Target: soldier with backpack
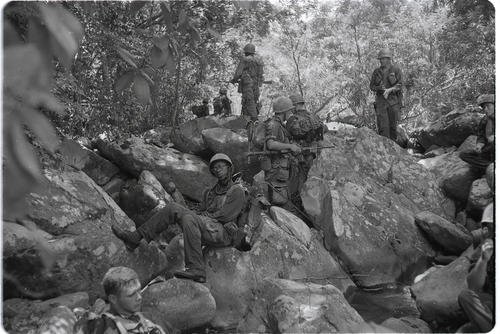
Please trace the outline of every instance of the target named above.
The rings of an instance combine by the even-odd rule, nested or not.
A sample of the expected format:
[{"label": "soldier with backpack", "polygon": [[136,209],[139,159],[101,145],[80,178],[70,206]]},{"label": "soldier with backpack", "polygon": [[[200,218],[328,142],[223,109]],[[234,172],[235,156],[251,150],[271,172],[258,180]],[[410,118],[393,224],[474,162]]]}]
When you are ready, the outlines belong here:
[{"label": "soldier with backpack", "polygon": [[263,83],[263,70],[264,64],[261,58],[255,54],[255,46],[252,44],[247,44],[244,48],[244,57],[242,57],[238,65],[232,80],[229,82],[234,83],[239,83],[238,92],[242,94],[242,109],[241,114],[248,116],[253,120],[256,120],[260,110],[259,104],[260,88]]},{"label": "soldier with backpack", "polygon": [[183,231],[185,260],[186,271],[174,272],[175,277],[189,279],[202,283],[206,281],[206,276],[202,251],[202,245],[208,245],[219,247],[233,246],[239,250],[244,251],[250,250],[250,246],[245,237],[244,227],[249,207],[246,190],[240,183],[233,181],[233,163],[227,155],[218,152],[211,158],[209,166],[211,173],[219,180],[216,184],[204,192],[200,210],[195,212],[175,203],[170,203],[154,215],[134,232],[125,231],[115,225],[111,226],[113,233],[124,242],[128,250],[133,250],[138,247],[142,239],[151,241],[172,224],[179,224]]},{"label": "soldier with backpack", "polygon": [[[304,99],[301,94],[291,94],[290,98],[294,106],[294,114],[287,120],[286,127],[291,136],[292,141],[303,148],[308,147],[314,147],[318,145],[318,141],[323,140],[324,129],[324,125],[317,115],[310,114],[306,109]],[[298,156],[298,163],[292,169],[292,177],[297,179],[297,182],[293,183],[294,188],[290,189],[292,201],[298,206],[302,207],[299,193],[302,186],[306,181],[310,169],[317,154],[317,150],[303,150],[301,155]]]}]

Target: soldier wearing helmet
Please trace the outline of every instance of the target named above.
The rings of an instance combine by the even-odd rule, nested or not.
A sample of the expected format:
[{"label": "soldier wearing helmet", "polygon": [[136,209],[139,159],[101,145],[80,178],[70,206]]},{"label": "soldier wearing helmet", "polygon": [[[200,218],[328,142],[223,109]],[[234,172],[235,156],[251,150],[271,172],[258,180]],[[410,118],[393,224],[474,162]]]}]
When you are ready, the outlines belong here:
[{"label": "soldier wearing helmet", "polygon": [[[318,141],[323,140],[324,129],[324,125],[317,115],[314,115],[308,112],[305,106],[305,100],[301,94],[295,93],[289,96],[294,106],[294,114],[286,121],[286,128],[290,134],[293,142],[302,147],[312,147],[317,146]],[[293,184],[297,188],[291,188],[291,197],[294,204],[299,207],[302,207],[300,192],[302,185],[306,182],[309,171],[317,154],[317,149],[314,150],[302,151],[302,154],[297,157],[298,164],[292,167],[292,178],[296,178],[297,182]]]},{"label": "soldier wearing helmet", "polygon": [[375,108],[378,132],[381,135],[396,141],[397,137],[397,123],[400,118],[400,114],[402,105],[402,72],[400,68],[392,64],[392,54],[389,49],[385,48],[380,50],[377,57],[380,62],[380,67],[374,70],[370,83],[370,88],[376,95]]},{"label": "soldier wearing helmet", "polygon": [[215,97],[213,102],[214,112],[215,115],[221,115],[222,117],[226,117],[232,115],[231,106],[232,101],[227,97],[227,89],[225,88],[220,88],[219,92],[219,96]]},{"label": "soldier wearing helmet", "polygon": [[189,279],[199,282],[206,282],[206,275],[202,251],[202,245],[208,245],[219,247],[224,247],[232,245],[239,249],[245,248],[245,240],[241,236],[241,231],[238,227],[237,223],[247,204],[245,191],[242,186],[232,180],[233,164],[230,158],[226,154],[218,153],[211,158],[209,165],[211,174],[217,178],[217,182],[213,187],[206,190],[203,194],[202,202],[196,213],[176,203],[169,203],[133,232],[123,230],[116,225],[112,226],[113,233],[124,242],[129,250],[133,250],[139,246],[141,240],[151,241],[173,224],[181,225],[183,232],[186,270],[173,273],[176,277]]},{"label": "soldier wearing helmet", "polygon": [[[289,152],[284,154],[275,154],[265,157],[262,162],[262,168],[265,174],[265,179],[268,184],[268,195],[269,201],[273,204],[289,208],[291,196],[289,189],[294,180],[290,178],[290,167],[293,162],[294,158]],[[269,120],[266,125],[265,150],[278,151],[286,150],[296,154],[301,153],[301,148],[297,145],[290,142],[291,137],[285,126],[285,121],[292,115],[294,108],[292,101],[288,97],[280,96],[274,100],[273,105],[274,117]]]},{"label": "soldier wearing helmet", "polygon": [[193,106],[191,110],[195,116],[199,117],[197,118],[208,116],[209,114],[209,105],[208,107],[209,99],[207,98],[203,98],[202,100],[202,104]]},{"label": "soldier wearing helmet", "polygon": [[263,83],[263,72],[264,64],[261,58],[255,54],[255,46],[252,44],[247,44],[244,48],[244,57],[241,58],[231,82],[232,83],[239,83],[238,92],[242,94],[242,115],[248,116],[253,120],[257,120],[260,108],[259,104],[260,88]]},{"label": "soldier wearing helmet", "polygon": [[481,121],[478,127],[477,138],[476,145],[474,149],[464,151],[459,154],[460,158],[471,165],[472,168],[477,177],[481,177],[485,173],[488,165],[495,161],[495,112],[494,108],[495,98],[494,94],[482,94],[477,99],[477,103],[483,110],[486,115]]},{"label": "soldier wearing helmet", "polygon": [[472,254],[465,257],[470,262],[469,269],[469,273],[466,279],[467,287],[458,295],[458,303],[461,308],[470,322],[463,325],[457,333],[477,333],[481,332],[485,333],[491,331],[494,323],[493,316],[494,305],[495,273],[494,245],[493,240],[495,227],[494,220],[494,205],[491,203],[484,209],[481,221],[482,226],[478,238],[474,238],[474,246],[477,246]]}]

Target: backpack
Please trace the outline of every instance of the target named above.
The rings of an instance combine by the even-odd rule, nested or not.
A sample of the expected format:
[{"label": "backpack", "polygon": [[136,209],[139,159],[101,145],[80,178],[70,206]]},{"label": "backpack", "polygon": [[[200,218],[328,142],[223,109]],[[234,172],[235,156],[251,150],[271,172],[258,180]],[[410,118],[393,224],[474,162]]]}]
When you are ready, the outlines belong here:
[{"label": "backpack", "polygon": [[302,112],[299,112],[294,115],[288,120],[286,125],[287,129],[293,138],[297,140],[304,140],[308,142],[318,141],[323,139],[323,124],[317,116],[310,113],[306,111]]},{"label": "backpack", "polygon": [[248,137],[249,143],[253,151],[257,151],[266,150],[265,146],[266,138],[266,129],[269,119],[264,121],[260,121],[250,122],[248,126]]}]

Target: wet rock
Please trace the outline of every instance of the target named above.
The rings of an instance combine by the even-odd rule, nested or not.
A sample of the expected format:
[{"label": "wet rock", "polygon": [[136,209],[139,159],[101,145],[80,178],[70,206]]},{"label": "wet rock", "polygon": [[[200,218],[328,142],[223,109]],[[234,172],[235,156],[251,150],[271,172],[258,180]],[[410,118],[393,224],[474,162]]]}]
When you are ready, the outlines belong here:
[{"label": "wet rock", "polygon": [[316,160],[309,174],[309,178],[301,192],[301,197],[305,210],[313,219],[313,225],[325,233],[325,245],[328,250],[339,257],[351,273],[357,285],[365,287],[408,279],[418,271],[422,269],[434,255],[431,245],[414,223],[414,215],[423,210],[429,210],[449,217],[454,216],[454,207],[450,200],[445,198],[440,190],[434,175],[427,171],[393,141],[375,134],[371,129],[346,129],[336,134],[327,133],[322,145],[335,145],[333,149],[324,149]]},{"label": "wet rock", "polygon": [[247,156],[248,148],[248,140],[247,136],[242,136],[226,128],[210,128],[202,131],[202,136],[208,148],[214,153],[224,153],[228,155],[233,162],[236,172],[242,172],[245,180],[250,181],[254,175],[260,171],[260,162],[256,159],[252,159],[249,165]]},{"label": "wet rock", "polygon": [[202,130],[218,127],[218,123],[211,116],[193,119],[180,125],[172,130],[170,138],[175,148],[182,152],[194,154],[208,157],[210,155],[207,147],[202,137]]},{"label": "wet rock", "polygon": [[411,290],[421,311],[421,318],[428,323],[436,322],[439,325],[446,325],[451,323],[462,322],[465,316],[461,310],[457,299],[460,292],[466,288],[466,278],[470,265],[470,263],[466,256],[471,256],[473,251],[473,247],[469,247],[461,256],[447,266],[441,267],[437,267],[434,271],[430,272],[418,282],[411,286]]},{"label": "wet rock", "polygon": [[[341,291],[331,285],[323,285],[297,282],[283,279],[268,279],[264,281],[256,294],[253,302],[250,306],[250,311],[237,328],[239,332],[262,332],[285,333],[322,333],[347,332],[351,327],[364,322],[361,317],[346,301]],[[262,319],[266,319],[265,323]]]},{"label": "wet rock", "polygon": [[428,238],[443,247],[443,249],[451,254],[460,254],[472,244],[472,236],[467,230],[459,225],[456,225],[441,217],[433,213],[426,211],[418,213],[415,217],[415,222],[425,233]]},{"label": "wet rock", "polygon": [[477,140],[477,136],[475,135],[469,135],[466,140],[459,146],[457,150],[459,153],[467,151],[475,150],[476,148]]},{"label": "wet rock", "polygon": [[426,149],[432,145],[436,145],[445,147],[450,146],[460,146],[469,136],[477,133],[481,121],[486,115],[464,111],[452,111],[430,124],[428,126],[416,133],[416,136],[421,145]]},{"label": "wet rock", "polygon": [[144,244],[133,253],[127,251],[123,243],[112,234],[111,225],[116,224],[126,229],[132,229],[134,224],[110,197],[82,171],[45,169],[43,185],[38,192],[29,194],[24,201],[24,212],[45,232],[49,251],[54,254],[47,264],[44,254],[26,244],[26,251],[4,254],[4,270],[18,278],[20,284],[30,291],[37,293],[46,293],[50,291],[56,295],[78,291],[87,291],[93,299],[101,294],[100,282],[106,271],[112,266],[127,266],[137,271],[142,281],[146,280],[154,273],[166,267],[168,263],[163,252],[158,249]]},{"label": "wet rock", "polygon": [[[78,292],[43,301],[37,300],[31,300],[16,298],[12,299],[8,299],[3,302],[3,324],[5,329],[11,333],[24,333],[41,328],[43,323],[53,324],[56,318],[70,319],[74,316],[70,310],[77,307],[88,308],[89,298],[88,293],[82,292]],[[61,306],[65,309],[56,309]],[[54,317],[55,319],[49,320]]]},{"label": "wet rock", "polygon": [[263,214],[260,226],[256,232],[256,241],[251,251],[247,252],[240,252],[233,248],[209,249],[206,255],[207,280],[217,304],[216,316],[211,323],[216,328],[233,328],[249,310],[249,303],[254,300],[254,294],[259,288],[265,278],[280,278],[299,281],[306,280],[319,284],[332,284],[343,292],[349,287],[354,285],[337,260],[326,251],[322,243],[322,236],[315,231],[311,231],[311,241],[308,247],[290,234],[276,225],[267,215]]},{"label": "wet rock", "polygon": [[123,187],[120,193],[120,206],[124,211],[135,223],[137,227],[141,225],[157,211],[166,206],[167,203],[173,202],[173,198],[166,191],[152,173],[145,170],[139,176],[138,182],[129,182],[129,184]]},{"label": "wet rock", "polygon": [[146,317],[164,328],[171,326],[177,329],[184,330],[201,326],[209,322],[213,317],[215,313],[216,307],[215,301],[207,287],[202,284],[188,280],[176,279],[175,278],[167,281],[150,285],[143,293],[143,304],[142,311]]},{"label": "wet rock", "polygon": [[494,198],[489,186],[485,177],[474,181],[471,187],[467,204],[467,211],[474,217],[481,218],[482,213],[484,209],[489,203],[493,202]]},{"label": "wet rock", "polygon": [[459,158],[458,153],[452,152],[432,158],[420,160],[419,163],[435,174],[438,178],[439,184],[447,196],[460,203],[465,204],[467,200],[472,183],[475,180],[475,176],[469,164]]},{"label": "wet rock", "polygon": [[211,187],[217,180],[211,175],[207,164],[200,158],[190,154],[182,153],[174,149],[168,148],[160,148],[153,145],[146,144],[143,140],[134,137],[120,145],[100,140],[97,141],[96,145],[101,153],[110,160],[121,166],[122,169],[134,176],[138,177],[143,170],[149,170],[157,179],[165,189],[169,182],[173,181],[181,193],[186,196],[197,201],[201,201],[202,193],[203,189]]},{"label": "wet rock", "polygon": [[111,180],[111,178],[119,172],[119,168],[111,162],[91,150],[84,148],[77,142],[68,138],[64,138],[58,150],[62,154],[64,162],[68,165],[75,167],[75,168],[84,172],[92,178],[98,185],[102,186]]},{"label": "wet rock", "polygon": [[431,333],[432,331],[428,324],[424,320],[413,317],[409,317],[393,318],[391,317],[380,324],[383,326],[395,331],[397,333]]}]

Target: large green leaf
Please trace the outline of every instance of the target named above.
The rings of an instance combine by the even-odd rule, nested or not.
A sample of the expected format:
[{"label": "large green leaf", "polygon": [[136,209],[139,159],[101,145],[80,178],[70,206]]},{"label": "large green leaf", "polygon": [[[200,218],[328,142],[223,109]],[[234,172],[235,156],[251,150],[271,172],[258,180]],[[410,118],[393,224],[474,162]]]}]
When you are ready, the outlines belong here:
[{"label": "large green leaf", "polygon": [[121,58],[124,60],[133,67],[135,68],[139,67],[136,65],[135,58],[131,53],[126,50],[122,48],[117,46],[116,49]]},{"label": "large green leaf", "polygon": [[59,145],[59,140],[56,134],[55,128],[46,116],[39,112],[31,108],[26,107],[18,113],[21,119],[21,122],[31,129],[40,141],[45,148],[51,152],[54,152]]},{"label": "large green leaf", "polygon": [[44,23],[59,47],[52,51],[57,53],[58,58],[62,61],[66,68],[70,68],[73,60],[78,50],[79,44],[83,37],[83,29],[77,18],[67,10],[63,8],[61,4],[49,3],[39,3],[39,7],[41,12]]},{"label": "large green leaf", "polygon": [[134,70],[130,70],[123,74],[115,83],[114,87],[116,92],[120,92],[128,88],[132,83],[134,79],[135,72]]},{"label": "large green leaf", "polygon": [[134,79],[133,90],[140,103],[144,104],[148,104],[151,102],[150,89],[148,84],[145,78],[138,74],[134,77]]},{"label": "large green leaf", "polygon": [[3,54],[4,64],[4,88],[19,96],[26,96],[33,85],[39,82],[41,73],[43,71],[48,71],[48,69],[43,68],[41,55],[38,49],[32,44],[23,44],[9,47],[5,49]]}]

